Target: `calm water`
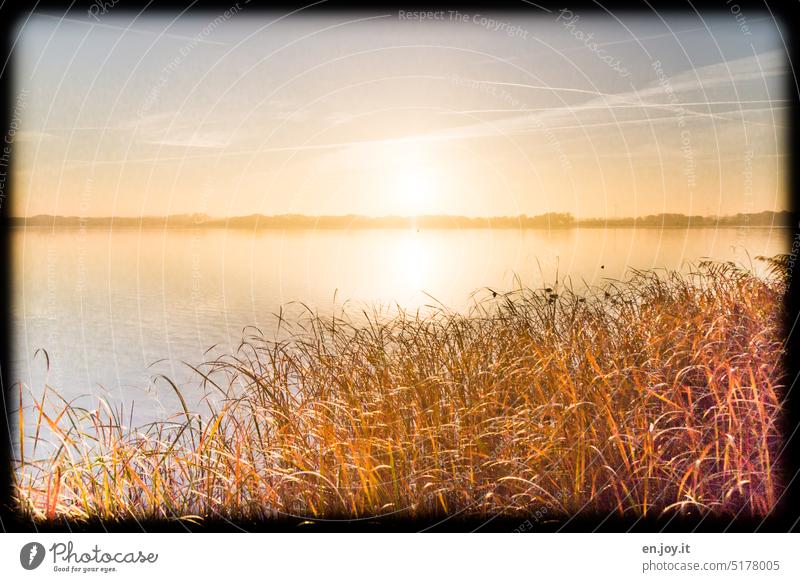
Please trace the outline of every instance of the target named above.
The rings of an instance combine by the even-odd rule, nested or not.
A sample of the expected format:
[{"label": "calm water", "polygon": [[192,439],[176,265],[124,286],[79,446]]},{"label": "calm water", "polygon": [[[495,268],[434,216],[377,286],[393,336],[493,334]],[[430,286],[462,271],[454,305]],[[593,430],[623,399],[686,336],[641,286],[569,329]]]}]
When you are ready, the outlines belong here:
[{"label": "calm water", "polygon": [[[570,278],[576,290],[601,283],[604,277],[622,278],[630,267],[685,269],[688,262],[707,257],[749,264],[749,257],[787,252],[786,230],[734,229],[583,229],[558,231],[524,230],[451,230],[415,232],[402,230],[254,232],[230,230],[74,230],[18,229],[12,234],[14,279],[13,288],[14,376],[39,394],[46,380],[67,398],[101,393],[114,402],[136,402],[135,420],[144,421],[176,411],[169,387],[151,382],[152,374],[164,372],[180,380],[190,377],[179,361],[200,362],[211,345],[222,351],[236,349],[244,325],[260,326],[267,334],[274,326],[273,314],[286,302],[301,301],[323,313],[347,299],[353,307],[396,303],[406,308],[424,307],[435,299],[458,310],[466,308],[471,292],[487,286],[499,290],[512,288],[515,273],[529,286],[554,281],[556,273]],[[51,369],[47,378],[43,358],[33,358],[36,348],[44,348],[50,353]]]}]

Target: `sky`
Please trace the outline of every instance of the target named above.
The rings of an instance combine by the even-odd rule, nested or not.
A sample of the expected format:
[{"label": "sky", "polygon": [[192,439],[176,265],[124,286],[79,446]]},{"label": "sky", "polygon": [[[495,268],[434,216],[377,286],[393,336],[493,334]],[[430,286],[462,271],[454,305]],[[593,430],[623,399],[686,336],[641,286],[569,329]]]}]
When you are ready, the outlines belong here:
[{"label": "sky", "polygon": [[536,8],[515,13],[441,12],[423,20],[405,12],[250,13],[243,5],[228,12],[139,15],[113,8],[105,15],[35,13],[19,23],[14,48],[16,78],[13,215],[143,216],[194,213],[222,216],[294,214],[363,216],[439,214],[491,216],[569,212],[580,218],[629,216],[671,212],[711,215],[787,208],[788,73],[783,29],[767,14],[718,12],[702,15],[641,13],[545,12]]}]

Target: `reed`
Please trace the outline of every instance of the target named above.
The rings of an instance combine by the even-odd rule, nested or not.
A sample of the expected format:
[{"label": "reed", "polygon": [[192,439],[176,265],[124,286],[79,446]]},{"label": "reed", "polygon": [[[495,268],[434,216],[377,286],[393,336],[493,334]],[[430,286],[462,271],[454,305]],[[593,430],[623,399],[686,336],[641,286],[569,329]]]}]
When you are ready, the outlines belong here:
[{"label": "reed", "polygon": [[[21,423],[14,480],[20,509],[35,519],[228,518],[400,516],[414,518],[443,514],[473,517],[546,515],[556,519],[586,512],[637,516],[681,513],[764,516],[774,508],[782,492],[780,419],[784,381],[786,256],[769,259],[770,274],[764,278],[728,263],[700,263],[690,274],[634,271],[629,278],[580,295],[562,285],[548,291],[522,288],[476,300],[466,315],[440,308],[426,313],[316,315],[310,311],[290,321],[280,315],[275,338],[248,329],[238,351],[195,367],[198,382],[208,394],[208,412],[198,416],[185,405],[176,417],[142,427],[129,427],[123,412],[100,401],[96,410],[85,410],[64,401],[50,388],[31,407],[28,426]],[[61,444],[56,450],[37,446],[45,427]],[[182,388],[169,381],[180,397]]]}]

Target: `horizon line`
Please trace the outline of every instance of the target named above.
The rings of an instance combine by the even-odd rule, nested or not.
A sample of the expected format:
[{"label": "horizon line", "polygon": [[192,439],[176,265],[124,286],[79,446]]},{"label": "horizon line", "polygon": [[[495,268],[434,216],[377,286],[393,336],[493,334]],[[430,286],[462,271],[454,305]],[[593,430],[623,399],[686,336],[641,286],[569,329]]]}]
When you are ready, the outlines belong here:
[{"label": "horizon line", "polygon": [[64,218],[86,220],[135,220],[203,217],[207,221],[222,221],[234,219],[253,218],[341,219],[345,218],[374,220],[395,219],[411,220],[431,218],[452,218],[472,220],[517,219],[536,219],[559,218],[576,221],[621,220],[632,220],[668,216],[692,218],[717,219],[766,214],[791,214],[791,209],[771,210],[766,210],[728,214],[688,214],[681,212],[663,212],[639,215],[575,217],[571,212],[550,212],[533,215],[526,214],[508,215],[487,215],[481,216],[454,214],[429,214],[407,215],[396,214],[374,215],[347,213],[349,214],[311,214],[293,213],[271,214],[254,213],[238,215],[214,216],[199,212],[187,212],[164,215],[103,215],[91,216],[72,214],[39,214],[16,216],[7,216],[5,220],[22,220],[52,218]]}]

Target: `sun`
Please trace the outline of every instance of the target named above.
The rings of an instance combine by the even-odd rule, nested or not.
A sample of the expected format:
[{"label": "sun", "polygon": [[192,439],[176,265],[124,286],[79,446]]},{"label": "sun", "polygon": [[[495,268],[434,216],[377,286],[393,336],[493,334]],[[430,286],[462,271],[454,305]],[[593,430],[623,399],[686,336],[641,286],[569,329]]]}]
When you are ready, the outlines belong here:
[{"label": "sun", "polygon": [[432,174],[424,168],[417,167],[408,169],[397,177],[396,198],[396,206],[405,216],[416,216],[424,214],[430,211],[435,193]]}]

